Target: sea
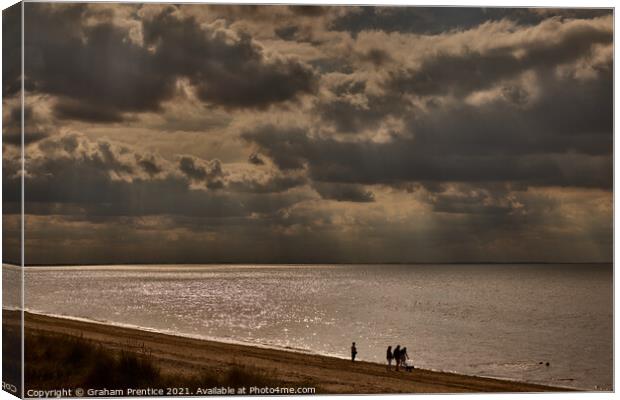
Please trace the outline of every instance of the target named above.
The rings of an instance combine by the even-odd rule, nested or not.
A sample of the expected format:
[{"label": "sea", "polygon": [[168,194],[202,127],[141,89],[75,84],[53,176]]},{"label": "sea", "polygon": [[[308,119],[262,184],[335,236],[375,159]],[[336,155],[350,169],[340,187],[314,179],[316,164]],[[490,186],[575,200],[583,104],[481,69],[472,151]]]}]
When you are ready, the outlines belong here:
[{"label": "sea", "polygon": [[[613,390],[613,266],[609,264],[428,264],[409,265],[178,265],[25,267],[25,309],[32,312],[139,328],[186,336],[347,358],[352,342],[356,342],[359,360],[384,363],[387,346],[405,346],[415,365],[422,368],[591,390]],[[8,308],[19,298],[16,294],[21,273],[18,268],[3,266],[3,305]]]}]

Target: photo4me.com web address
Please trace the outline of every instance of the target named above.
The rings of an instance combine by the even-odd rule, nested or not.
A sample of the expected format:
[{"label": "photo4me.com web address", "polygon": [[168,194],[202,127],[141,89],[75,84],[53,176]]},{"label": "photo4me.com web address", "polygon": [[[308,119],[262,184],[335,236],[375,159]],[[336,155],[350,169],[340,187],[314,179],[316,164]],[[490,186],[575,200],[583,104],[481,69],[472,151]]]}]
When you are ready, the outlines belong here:
[{"label": "photo4me.com web address", "polygon": [[27,389],[25,398],[48,398],[89,397],[104,397],[159,396],[199,396],[222,395],[293,395],[316,394],[316,387],[292,387],[270,386],[258,386],[236,387],[217,386],[215,387],[209,387],[193,389],[180,387],[170,388],[142,388],[110,389],[104,388],[92,389],[76,388],[50,389],[45,390]]}]

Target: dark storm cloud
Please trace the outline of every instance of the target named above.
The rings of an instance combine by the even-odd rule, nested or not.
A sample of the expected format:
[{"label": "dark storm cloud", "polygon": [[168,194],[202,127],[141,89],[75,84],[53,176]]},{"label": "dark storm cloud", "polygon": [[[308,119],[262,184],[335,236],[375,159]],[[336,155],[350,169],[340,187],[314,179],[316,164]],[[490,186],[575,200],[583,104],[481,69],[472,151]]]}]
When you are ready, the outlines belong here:
[{"label": "dark storm cloud", "polygon": [[74,154],[80,145],[81,139],[80,135],[71,134],[67,134],[69,135],[64,135],[47,140],[39,144],[38,148],[45,153],[55,152],[61,150],[69,154]]},{"label": "dark storm cloud", "polygon": [[254,152],[248,157],[248,161],[252,164],[257,165],[264,165],[265,163],[264,161],[258,153]]},{"label": "dark storm cloud", "polygon": [[427,182],[408,189],[408,191],[419,193],[424,201],[432,206],[433,212],[452,214],[461,214],[513,219],[515,223],[522,222],[522,216],[526,211],[525,207],[519,200],[520,196],[528,187],[503,183],[479,183],[474,185],[466,184],[444,184],[435,182],[431,183]]},{"label": "dark storm cloud", "polygon": [[137,164],[149,175],[152,176],[156,175],[163,171],[162,167],[159,165],[154,156],[150,155],[145,156],[135,154]]},{"label": "dark storm cloud", "polygon": [[[409,128],[419,146],[436,155],[497,155],[516,156],[532,154],[553,154],[574,152],[579,154],[611,156],[612,138],[609,134],[613,128],[611,69],[601,73],[599,79],[584,81],[546,76],[540,86],[541,94],[535,99],[525,100],[528,96],[523,88],[504,87],[502,97],[488,104],[477,106],[462,104],[440,107],[409,121]],[[513,93],[516,89],[521,92],[516,103]]]},{"label": "dark storm cloud", "polygon": [[[66,214],[94,220],[98,217],[107,217],[153,215],[184,215],[198,217],[210,216],[223,218],[246,215],[248,212],[238,200],[209,194],[210,192],[189,190],[187,180],[172,176],[157,180],[135,179],[131,182],[111,179],[106,171],[73,162],[66,165],[56,163],[53,175],[26,178],[30,199],[26,210],[30,214],[49,215]],[[9,180],[4,186],[15,184]],[[75,185],[80,185],[81,190],[75,190]]]},{"label": "dark storm cloud", "polygon": [[360,7],[360,11],[348,13],[334,20],[331,29],[350,32],[355,35],[361,31],[370,30],[379,30],[389,32],[400,32],[435,35],[456,30],[464,30],[472,28],[486,22],[505,19],[514,21],[525,26],[535,25],[550,17],[575,18],[589,19],[600,16],[609,15],[610,10],[598,9],[537,9],[492,7],[488,8],[471,7]]},{"label": "dark storm cloud", "polygon": [[63,170],[71,163],[75,162],[76,169],[99,171],[103,174],[114,173],[122,177],[132,177],[136,171],[136,164],[131,152],[127,147],[111,143],[104,139],[92,142],[77,134],[67,134],[54,136],[40,142],[36,148],[29,151],[26,156],[26,166],[27,174],[34,177],[46,177],[46,172],[50,175]]},{"label": "dark storm cloud", "polygon": [[[22,141],[22,137],[18,132],[13,134],[6,134],[3,138],[3,142],[10,145],[17,146],[21,146]],[[34,143],[45,138],[47,136],[43,133],[39,132],[34,132],[24,136],[24,143],[26,146],[32,143]]]},{"label": "dark storm cloud", "polygon": [[58,101],[54,108],[54,113],[57,118],[62,119],[70,119],[87,121],[97,123],[108,123],[123,122],[125,119],[120,110],[112,108],[106,108],[99,104],[91,104],[73,101],[73,100],[65,99]]},{"label": "dark storm cloud", "polygon": [[2,44],[2,49],[3,63],[2,74],[3,98],[12,96],[20,92],[21,88],[21,42],[22,3],[18,3],[2,11],[2,31],[3,35]]},{"label": "dark storm cloud", "polygon": [[392,115],[402,115],[406,110],[404,100],[397,94],[389,94],[382,96],[367,96],[367,104],[362,105],[353,103],[348,99],[340,97],[329,101],[323,101],[317,103],[316,111],[327,125],[332,125],[338,133],[360,133],[368,129],[374,129],[378,128],[382,121]]},{"label": "dark storm cloud", "polygon": [[351,96],[364,94],[366,87],[366,82],[362,80],[345,80],[330,89],[338,97],[328,100],[317,100],[316,105],[316,111],[324,123],[334,127],[338,133],[359,133],[367,129],[376,129],[384,119],[392,115],[400,115],[407,109],[401,95],[388,92],[383,96],[368,95],[364,104],[355,103],[351,101]]},{"label": "dark storm cloud", "polygon": [[[312,177],[319,180],[356,183],[395,183],[408,181],[465,182],[476,183],[506,181],[524,185],[593,187],[612,189],[612,172],[613,86],[611,60],[599,63],[590,71],[594,74],[586,79],[576,79],[573,73],[558,74],[552,67],[578,61],[583,56],[595,57],[595,44],[610,44],[612,37],[607,26],[599,21],[591,24],[571,22],[560,30],[552,42],[530,40],[527,45],[503,47],[484,54],[467,52],[448,57],[439,52],[424,63],[421,71],[409,76],[409,82],[392,80],[384,97],[366,96],[364,105],[352,101],[346,86],[332,89],[338,98],[316,105],[324,122],[332,124],[340,134],[375,129],[390,115],[405,122],[405,130],[385,143],[356,141],[349,143],[333,140],[326,136],[309,135],[298,130],[281,132],[286,139],[282,141],[277,129],[261,127],[243,137],[255,143],[282,169],[307,168]],[[497,93],[493,99],[476,104],[460,101],[428,103],[426,109],[415,106],[397,94],[424,95],[450,94],[461,96],[491,87]],[[536,72],[533,85],[506,82],[507,78],[528,70]],[[519,62],[508,52],[522,51]]]},{"label": "dark storm cloud", "polygon": [[285,26],[287,27],[276,28],[275,30],[275,34],[280,38],[284,40],[292,40],[295,36],[299,29],[297,26]]},{"label": "dark storm cloud", "polygon": [[331,7],[325,6],[303,5],[293,5],[288,8],[294,13],[302,16],[317,17],[324,15],[330,11]]},{"label": "dark storm cloud", "polygon": [[294,60],[278,59],[267,62],[260,48],[248,34],[242,33],[238,39],[233,39],[223,31],[206,32],[195,19],[191,17],[180,19],[175,16],[173,8],[169,8],[154,18],[144,21],[144,30],[145,44],[158,47],[155,56],[158,63],[168,73],[188,76],[197,88],[199,97],[208,102],[229,107],[252,107],[263,108],[271,104],[292,99],[299,93],[309,93],[315,90],[315,76],[311,69]]},{"label": "dark storm cloud", "polygon": [[[134,167],[125,163],[119,159],[117,153],[113,151],[109,142],[102,141],[97,144],[97,149],[93,154],[91,160],[96,167],[100,167],[101,169],[124,173],[130,174],[134,172]],[[121,148],[121,151],[126,151],[125,149]]]},{"label": "dark storm cloud", "polygon": [[[23,141],[26,146],[39,141],[47,137],[50,129],[49,122],[41,119],[31,106],[24,107],[24,129]],[[20,106],[10,109],[3,117],[3,143],[15,146],[21,146],[22,140],[22,127],[21,123],[22,115],[22,108]],[[6,108],[9,108],[7,104]]]},{"label": "dark storm cloud", "polygon": [[265,180],[250,179],[236,180],[229,181],[226,189],[237,192],[258,193],[280,193],[299,186],[305,185],[307,182],[306,176],[285,175],[281,175],[274,175]]},{"label": "dark storm cloud", "polygon": [[272,126],[264,126],[245,133],[242,137],[256,145],[282,170],[307,169],[313,179],[321,181],[373,184],[377,183],[396,184],[409,181],[464,182],[475,183],[505,181],[537,186],[565,186],[611,188],[612,182],[611,130],[612,126],[610,71],[606,71],[601,79],[583,82],[551,80],[544,85],[544,95],[524,108],[510,101],[500,100],[480,107],[461,104],[435,109],[432,113],[414,112],[415,117],[408,121],[408,136],[394,137],[391,142],[379,143],[362,141],[344,142],[325,137],[313,136],[298,128],[286,130]]},{"label": "dark storm cloud", "polygon": [[216,159],[207,161],[190,156],[181,156],[179,159],[179,170],[190,179],[197,182],[204,182],[206,186],[212,189],[218,189],[224,187],[221,178],[224,177],[220,160]]},{"label": "dark storm cloud", "polygon": [[305,163],[309,156],[319,150],[308,137],[303,129],[295,128],[284,130],[272,125],[266,125],[244,133],[241,136],[246,140],[254,143],[261,147],[264,153],[271,158],[278,167],[283,170],[293,170],[303,168]]},{"label": "dark storm cloud", "polygon": [[[93,141],[79,134],[63,134],[44,139],[28,152],[26,162],[26,183],[29,195],[28,212],[41,215],[66,214],[76,213],[82,216],[183,215],[216,218],[238,217],[245,218],[254,213],[274,213],[297,202],[302,198],[298,195],[281,195],[277,194],[306,183],[305,176],[275,174],[261,180],[250,177],[232,180],[226,177],[219,160],[207,160],[191,156],[180,156],[174,164],[154,154],[143,153],[104,139]],[[18,173],[20,166],[19,153],[12,158],[4,156],[3,187],[7,203],[19,200],[20,177]],[[196,189],[192,186],[196,183],[203,187]],[[223,189],[215,191],[205,189]]]},{"label": "dark storm cloud", "polygon": [[26,57],[29,61],[26,66],[27,79],[33,91],[60,96],[55,111],[57,116],[96,122],[113,122],[122,120],[124,112],[157,111],[161,100],[171,97],[174,87],[174,77],[162,75],[157,65],[152,62],[152,55],[145,49],[128,39],[126,30],[105,21],[90,27],[83,24],[90,15],[86,4],[57,7],[41,3],[30,3],[25,8],[25,22],[30,28],[25,31],[25,45]]},{"label": "dark storm cloud", "polygon": [[293,99],[300,93],[311,93],[315,87],[315,77],[312,69],[296,61],[281,57],[267,61],[260,48],[248,34],[241,34],[237,40],[224,32],[203,27],[193,18],[174,15],[175,8],[171,7],[150,19],[142,21],[145,46],[135,43],[130,37],[128,28],[115,25],[105,19],[93,25],[85,25],[83,21],[97,13],[85,5],[55,7],[45,4],[32,3],[26,6],[26,22],[31,28],[26,31],[27,83],[32,91],[52,94],[59,97],[54,110],[57,117],[97,122],[118,122],[126,119],[126,113],[160,110],[161,102],[173,96],[177,77],[188,77],[196,87],[199,97],[205,102],[232,108],[254,107],[263,108],[272,104]]},{"label": "dark storm cloud", "polygon": [[338,72],[348,74],[355,72],[355,67],[352,61],[344,57],[334,56],[336,57],[330,57],[314,59],[310,61],[310,64],[324,74],[332,72]]},{"label": "dark storm cloud", "polygon": [[374,202],[375,200],[374,194],[370,191],[364,189],[362,185],[338,183],[315,182],[312,187],[320,194],[323,199],[341,201],[358,202],[363,203],[370,202]]},{"label": "dark storm cloud", "polygon": [[[170,163],[164,166],[165,161],[151,154],[138,153],[126,147],[103,140],[92,141],[80,135],[70,134],[48,138],[38,143],[35,149],[30,151],[26,161],[26,172],[25,184],[28,188],[27,213],[42,215],[73,215],[82,219],[94,219],[103,217],[175,215],[190,216],[200,218],[246,218],[255,213],[272,214],[299,201],[301,197],[281,195],[275,193],[302,183],[303,178],[276,178],[270,183],[271,187],[258,187],[233,194],[210,190],[195,190],[191,188],[191,181],[204,182],[207,188],[214,186],[223,187],[221,166],[218,160],[205,160],[182,155],[178,165]],[[12,158],[5,157],[3,172],[3,191],[7,202],[18,201],[20,192],[19,157]]]},{"label": "dark storm cloud", "polygon": [[[320,181],[372,184],[382,183],[395,184],[405,181],[440,181],[477,182],[508,181],[523,182],[529,185],[549,185],[611,188],[611,157],[604,156],[595,158],[560,156],[555,159],[542,156],[521,157],[501,155],[476,156],[458,155],[443,156],[439,155],[423,154],[414,141],[398,141],[387,144],[361,143],[357,144],[345,144],[327,139],[311,139],[297,136],[294,147],[288,137],[280,139],[275,136],[268,137],[264,132],[247,138],[271,147],[266,151],[273,155],[273,161],[283,169],[300,168],[307,163],[311,177]],[[284,158],[278,156],[279,152],[293,149],[297,152]]]},{"label": "dark storm cloud", "polygon": [[516,18],[521,15],[529,16],[526,10],[493,8],[486,9],[478,8],[450,7],[437,7],[433,8],[421,7],[361,7],[360,12],[347,14],[337,19],[333,23],[332,28],[336,30],[348,31],[355,35],[361,31],[368,30],[380,30],[388,32],[405,32],[427,34],[437,34],[452,30],[460,30],[470,28],[490,20],[497,20],[508,17]]},{"label": "dark storm cloud", "polygon": [[362,55],[362,60],[368,61],[377,67],[380,67],[390,61],[392,61],[392,58],[389,53],[381,49],[374,48]]},{"label": "dark storm cloud", "polygon": [[[431,95],[452,93],[458,96],[464,96],[476,90],[481,90],[492,87],[499,81],[512,78],[519,74],[532,69],[548,74],[558,65],[574,61],[589,54],[597,44],[611,44],[613,39],[607,26],[597,26],[590,24],[575,24],[561,32],[551,41],[546,37],[527,43],[522,43],[494,48],[483,52],[473,50],[458,54],[440,54],[424,61],[419,69],[395,72],[387,83],[391,90],[398,92],[409,92],[419,95]],[[523,53],[517,56],[517,52]]]}]

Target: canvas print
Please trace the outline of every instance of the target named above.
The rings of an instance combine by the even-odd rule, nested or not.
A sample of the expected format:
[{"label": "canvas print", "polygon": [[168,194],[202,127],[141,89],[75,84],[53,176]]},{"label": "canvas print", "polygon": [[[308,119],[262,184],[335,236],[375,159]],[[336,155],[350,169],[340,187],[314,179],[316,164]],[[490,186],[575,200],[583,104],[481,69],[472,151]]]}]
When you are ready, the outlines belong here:
[{"label": "canvas print", "polygon": [[463,7],[21,2],[3,11],[3,174],[3,390],[19,397],[92,397],[413,393],[613,391],[613,10],[597,8],[527,8]]}]

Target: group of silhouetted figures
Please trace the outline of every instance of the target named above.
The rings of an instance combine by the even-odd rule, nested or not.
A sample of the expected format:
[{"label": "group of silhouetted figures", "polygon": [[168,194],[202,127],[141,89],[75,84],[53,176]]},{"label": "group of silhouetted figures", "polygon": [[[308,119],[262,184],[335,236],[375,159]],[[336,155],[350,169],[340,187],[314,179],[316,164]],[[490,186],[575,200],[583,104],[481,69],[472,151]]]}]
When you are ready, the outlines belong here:
[{"label": "group of silhouetted figures", "polygon": [[[387,364],[387,369],[390,370],[392,369],[392,363],[394,362],[396,371],[399,371],[400,367],[405,368],[406,371],[412,371],[414,368],[413,363],[409,356],[407,352],[407,348],[397,345],[392,351],[392,346],[388,346],[386,354]],[[353,342],[351,348],[351,361],[354,362],[357,354],[356,342]]]},{"label": "group of silhouetted figures", "polygon": [[402,367],[408,371],[412,371],[414,367],[412,362],[409,357],[406,347],[400,347],[400,345],[397,345],[392,352],[392,346],[388,346],[386,354],[387,365],[387,369],[391,370],[392,366],[392,362],[394,362],[396,371],[399,371],[399,368]]}]

